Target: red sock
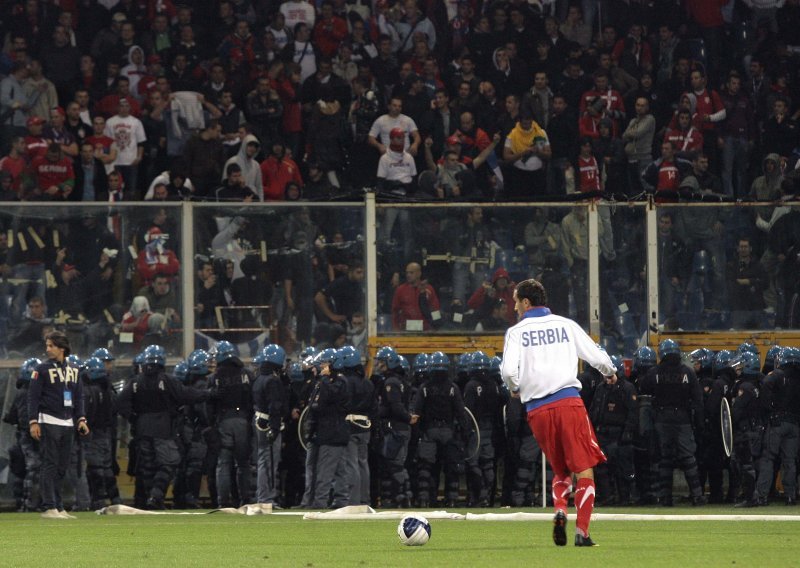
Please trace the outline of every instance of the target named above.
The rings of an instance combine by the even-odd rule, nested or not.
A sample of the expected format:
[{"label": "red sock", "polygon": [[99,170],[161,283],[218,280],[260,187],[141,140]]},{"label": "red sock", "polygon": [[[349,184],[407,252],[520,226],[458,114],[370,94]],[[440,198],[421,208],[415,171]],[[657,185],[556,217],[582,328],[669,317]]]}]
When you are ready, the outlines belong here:
[{"label": "red sock", "polygon": [[593,479],[585,478],[581,478],[577,480],[577,488],[575,492],[574,501],[577,510],[576,529],[581,532],[584,537],[589,536],[589,525],[595,499],[595,484]]},{"label": "red sock", "polygon": [[566,513],[568,505],[569,496],[572,491],[572,480],[571,475],[561,477],[554,475],[552,482],[552,494],[555,511],[561,510]]}]

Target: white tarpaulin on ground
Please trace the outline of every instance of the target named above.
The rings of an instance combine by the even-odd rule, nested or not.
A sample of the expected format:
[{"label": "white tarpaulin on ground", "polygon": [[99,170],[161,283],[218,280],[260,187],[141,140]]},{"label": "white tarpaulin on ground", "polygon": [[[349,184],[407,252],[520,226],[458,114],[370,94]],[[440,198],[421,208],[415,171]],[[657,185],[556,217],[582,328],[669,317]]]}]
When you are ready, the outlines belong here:
[{"label": "white tarpaulin on ground", "polygon": [[427,511],[397,510],[377,511],[366,505],[350,506],[330,511],[320,512],[310,512],[303,515],[303,520],[398,520],[407,515],[419,515],[423,516],[429,520],[434,519],[438,520],[441,519],[462,520],[466,517],[463,514],[451,513],[444,511]]},{"label": "white tarpaulin on ground", "polygon": [[144,510],[124,505],[114,505],[95,511],[99,515],[204,515],[214,513],[237,514],[250,516],[272,514],[272,504],[250,504],[237,508],[224,508],[207,511],[156,511]]}]

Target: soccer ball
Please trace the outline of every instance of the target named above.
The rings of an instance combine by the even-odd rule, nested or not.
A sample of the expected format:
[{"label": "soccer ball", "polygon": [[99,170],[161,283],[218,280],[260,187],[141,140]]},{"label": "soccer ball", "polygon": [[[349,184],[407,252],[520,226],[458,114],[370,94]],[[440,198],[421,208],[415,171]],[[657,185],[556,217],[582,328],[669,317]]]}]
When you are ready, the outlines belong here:
[{"label": "soccer ball", "polygon": [[427,519],[418,515],[407,515],[401,519],[397,529],[397,532],[401,543],[408,546],[420,546],[427,543],[431,534],[431,526]]}]

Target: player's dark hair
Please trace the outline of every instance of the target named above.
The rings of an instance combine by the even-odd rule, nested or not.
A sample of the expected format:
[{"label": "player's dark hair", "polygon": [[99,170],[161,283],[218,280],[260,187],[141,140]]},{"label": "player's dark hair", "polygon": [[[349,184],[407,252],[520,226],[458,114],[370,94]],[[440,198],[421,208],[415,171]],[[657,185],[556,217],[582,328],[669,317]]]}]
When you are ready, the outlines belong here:
[{"label": "player's dark hair", "polygon": [[64,332],[55,330],[57,331],[52,331],[45,336],[45,340],[52,341],[53,345],[59,348],[64,349],[64,357],[70,355],[71,351],[69,340],[67,336]]},{"label": "player's dark hair", "polygon": [[517,284],[516,289],[516,293],[518,300],[528,299],[532,306],[546,306],[548,303],[547,293],[543,285],[538,281],[534,279],[527,279]]}]

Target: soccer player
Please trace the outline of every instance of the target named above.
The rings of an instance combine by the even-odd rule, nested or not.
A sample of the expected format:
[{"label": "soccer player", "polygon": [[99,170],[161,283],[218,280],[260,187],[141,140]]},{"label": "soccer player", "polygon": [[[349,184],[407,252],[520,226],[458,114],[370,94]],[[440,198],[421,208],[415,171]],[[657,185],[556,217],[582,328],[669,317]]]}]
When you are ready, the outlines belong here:
[{"label": "soccer player", "polygon": [[514,293],[515,309],[521,320],[506,332],[501,373],[513,396],[520,398],[525,406],[528,423],[538,443],[550,462],[553,472],[552,490],[555,510],[553,537],[556,546],[566,546],[567,502],[572,489],[572,473],[578,478],[574,498],[577,511],[575,546],[595,546],[589,534],[589,525],[595,497],[593,467],[607,460],[598,443],[579,392],[581,384],[576,377],[579,357],[613,381],[616,376],[616,370],[609,356],[597,346],[576,322],[551,313],[547,307],[547,292],[541,283],[532,278],[518,284]]}]

